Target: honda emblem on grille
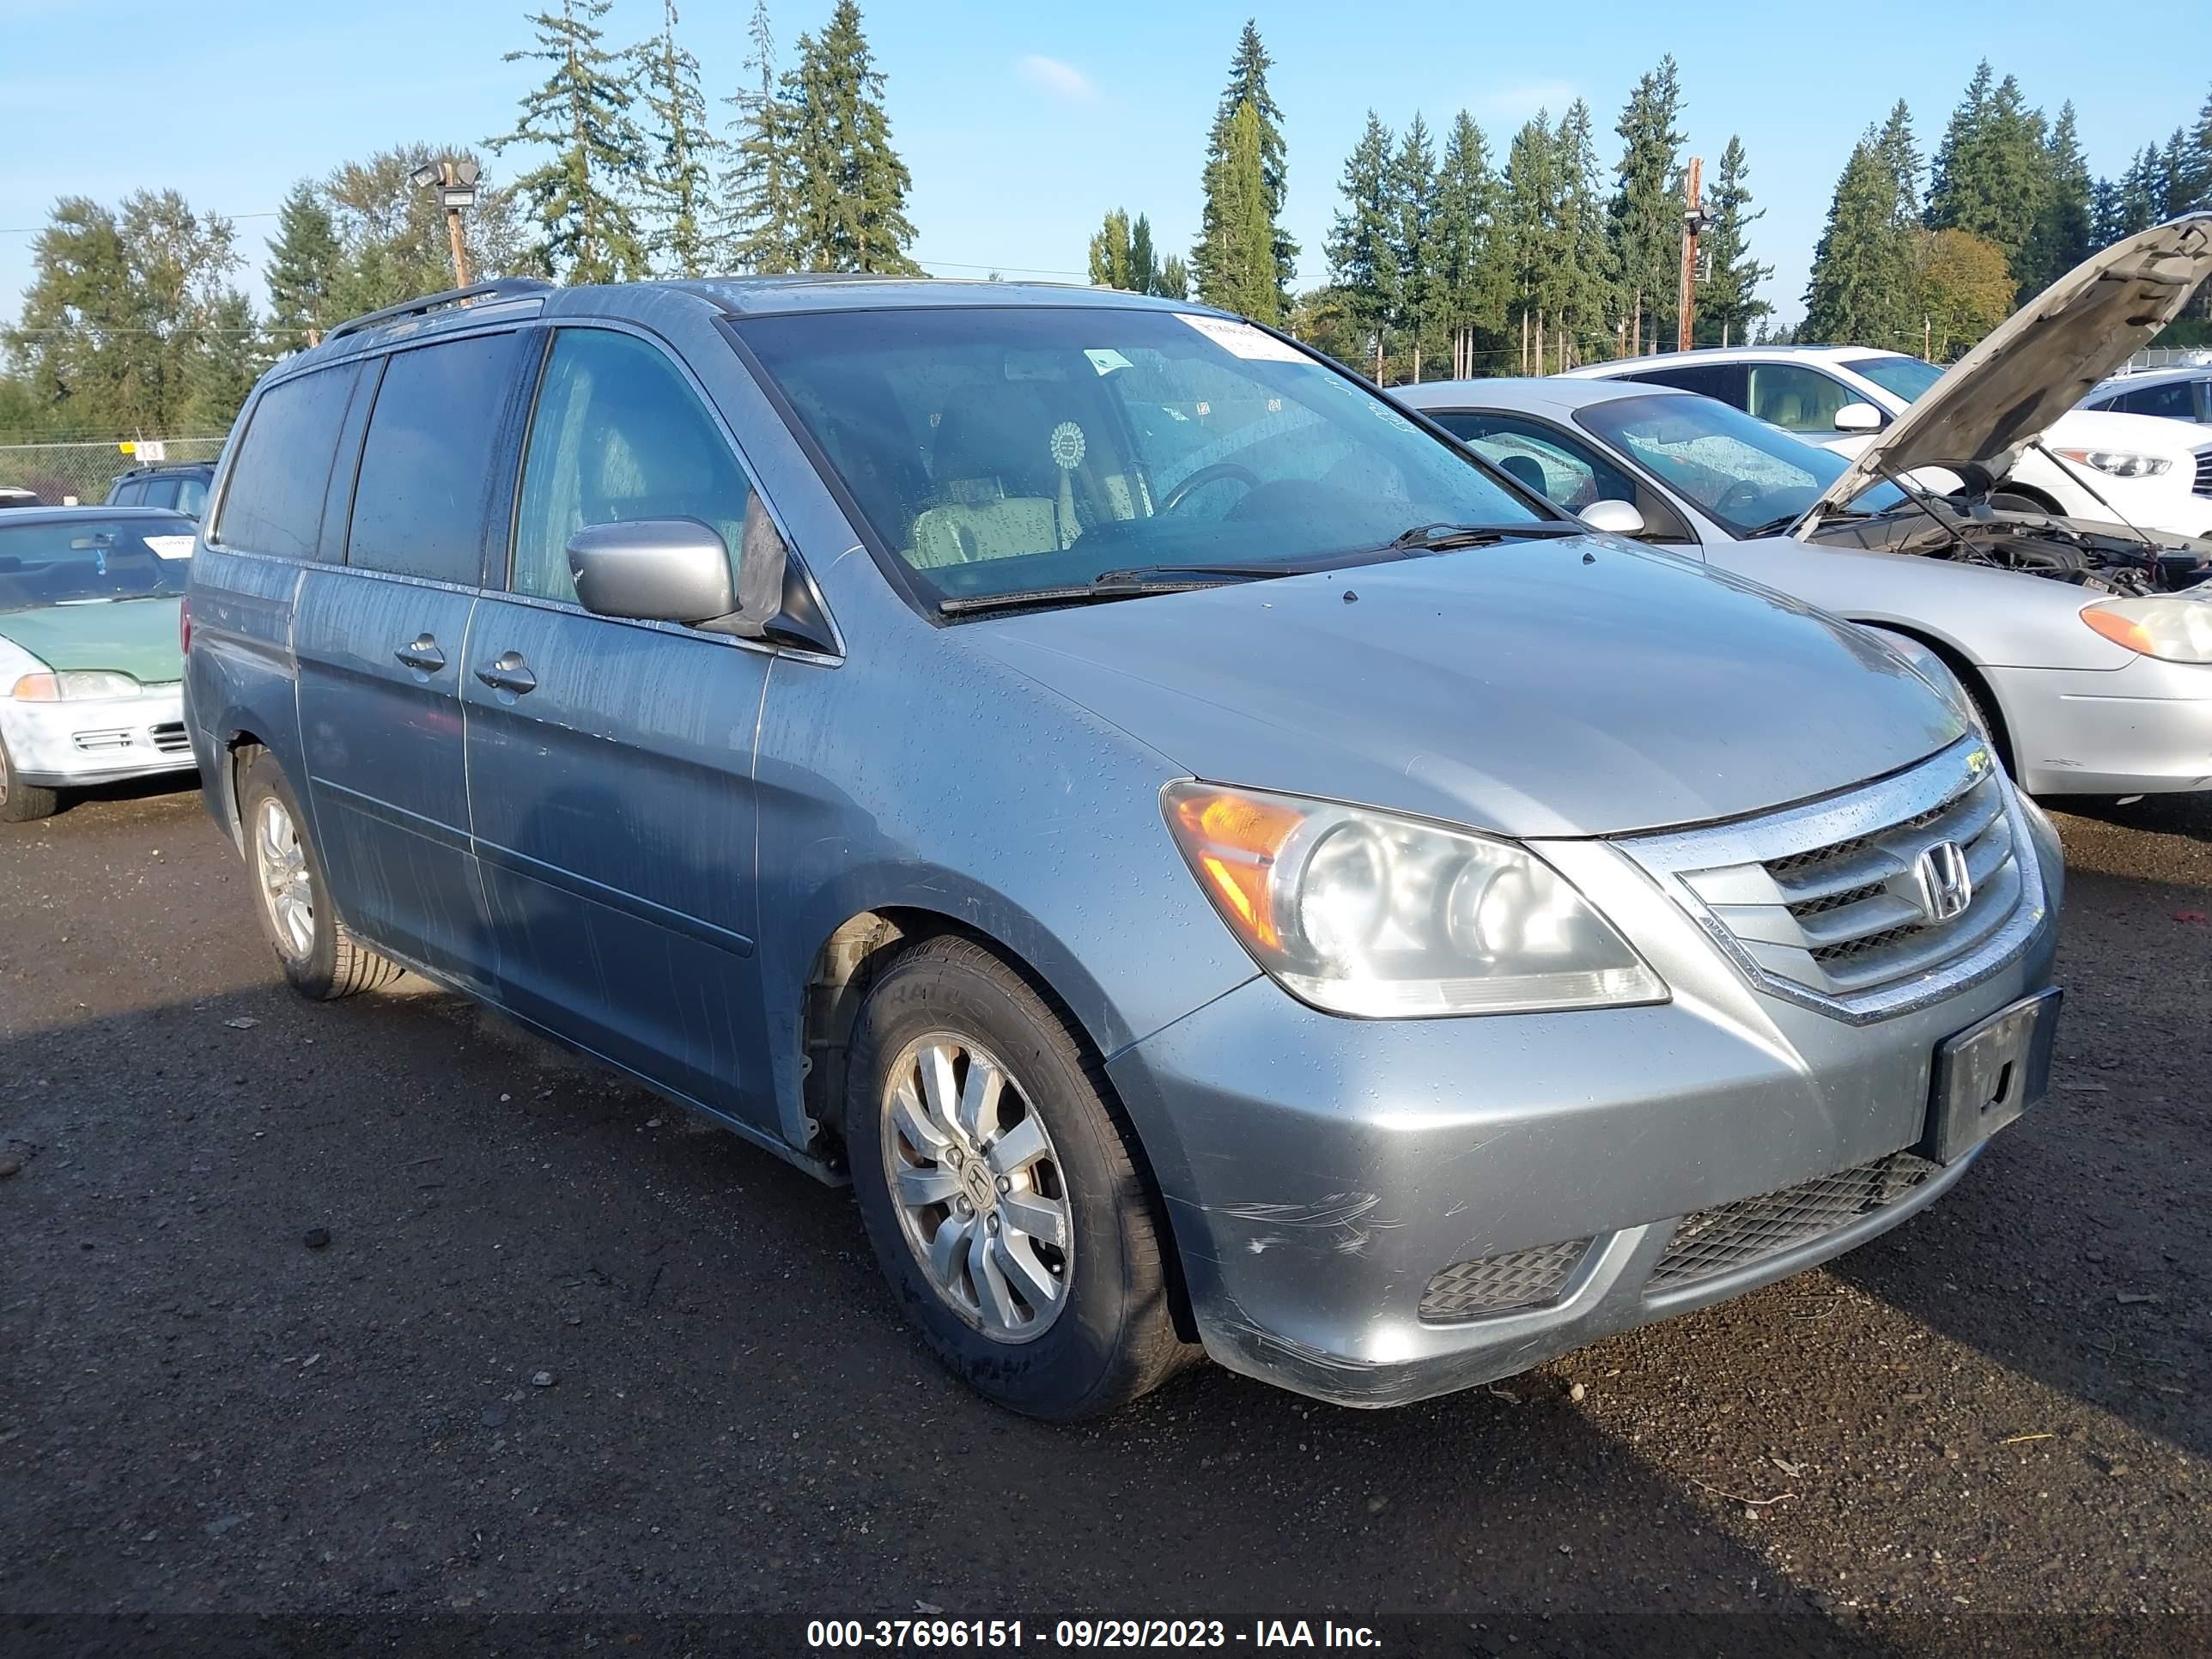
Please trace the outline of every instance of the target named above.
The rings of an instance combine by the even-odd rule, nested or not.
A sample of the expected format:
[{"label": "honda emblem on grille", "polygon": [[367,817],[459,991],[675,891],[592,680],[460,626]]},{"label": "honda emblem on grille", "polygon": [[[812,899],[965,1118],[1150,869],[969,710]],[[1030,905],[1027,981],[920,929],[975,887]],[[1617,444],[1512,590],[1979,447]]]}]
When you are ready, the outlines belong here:
[{"label": "honda emblem on grille", "polygon": [[1941,923],[1955,918],[1967,908],[1972,897],[1972,880],[1964,851],[1957,843],[1948,840],[1933,844],[1920,854],[1915,867],[1922,909],[1930,923]]}]

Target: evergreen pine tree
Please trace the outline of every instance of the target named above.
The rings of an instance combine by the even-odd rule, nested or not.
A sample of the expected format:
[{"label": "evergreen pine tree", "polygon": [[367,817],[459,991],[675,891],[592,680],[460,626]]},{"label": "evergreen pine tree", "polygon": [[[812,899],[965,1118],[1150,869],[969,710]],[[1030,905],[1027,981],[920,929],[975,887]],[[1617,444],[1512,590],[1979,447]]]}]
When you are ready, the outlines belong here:
[{"label": "evergreen pine tree", "polygon": [[191,351],[185,362],[178,422],[188,432],[215,434],[227,431],[267,362],[251,304],[245,295],[231,289],[215,297],[207,307]]},{"label": "evergreen pine tree", "polygon": [[2155,217],[2160,222],[2191,210],[2196,186],[2195,153],[2184,129],[2176,126],[2158,158]]},{"label": "evergreen pine tree", "polygon": [[1609,215],[1604,196],[1592,112],[1585,101],[1577,100],[1563,117],[1553,139],[1559,181],[1556,245],[1561,262],[1555,302],[1558,316],[1553,362],[1563,369],[1583,361],[1601,340],[1616,306],[1617,290],[1613,271]]},{"label": "evergreen pine tree", "polygon": [[668,274],[689,277],[705,276],[714,263],[714,164],[726,146],[710,131],[696,59],[677,42],[675,32],[678,18],[675,0],[664,0],[664,26],[659,36],[637,48],[637,97],[649,112],[653,125],[649,140],[654,161],[639,175],[642,198],[653,221],[649,246]]},{"label": "evergreen pine tree", "polygon": [[1493,230],[1498,187],[1490,166],[1486,139],[1478,124],[1462,109],[1453,122],[1437,172],[1435,205],[1431,222],[1431,262],[1443,332],[1452,347],[1454,378],[1466,378],[1475,373],[1477,340],[1492,337],[1502,325],[1503,285]]},{"label": "evergreen pine tree", "polygon": [[746,65],[750,84],[726,100],[738,112],[732,124],[731,162],[721,180],[721,192],[729,216],[729,255],[741,269],[757,273],[781,274],[799,270],[798,162],[794,155],[794,117],[775,69],[774,44],[766,0],[756,0],[748,30],[750,49]]},{"label": "evergreen pine tree", "polygon": [[2163,191],[2160,152],[2155,146],[2147,146],[2136,154],[2120,183],[2116,224],[2116,241],[2148,228],[2158,221]]},{"label": "evergreen pine tree", "polygon": [[1370,108],[1362,136],[1345,165],[1339,188],[1345,202],[1335,216],[1327,246],[1334,283],[1346,293],[1348,316],[1368,343],[1377,380],[1381,375],[1387,334],[1401,305],[1400,275],[1391,187],[1393,143],[1391,132]]},{"label": "evergreen pine tree", "polygon": [[1677,160],[1685,137],[1674,125],[1682,107],[1678,68],[1670,54],[1637,82],[1615,130],[1626,147],[1616,169],[1618,186],[1610,208],[1613,261],[1620,286],[1620,303],[1633,350],[1645,319],[1674,315],[1679,275],[1682,207]]},{"label": "evergreen pine tree", "polygon": [[1716,181],[1709,197],[1714,222],[1700,240],[1709,274],[1697,284],[1694,340],[1699,345],[1747,343],[1759,321],[1772,312],[1771,305],[1758,297],[1759,286],[1773,274],[1773,267],[1753,258],[1747,245],[1747,226],[1764,216],[1764,210],[1750,212],[1751,194],[1745,181],[1747,167],[1740,137],[1732,136],[1720,159]]},{"label": "evergreen pine tree", "polygon": [[2018,277],[2017,298],[2024,303],[2088,256],[2095,234],[2095,186],[2080,148],[2074,105],[2064,103],[2045,147],[2042,203],[2026,243],[2014,263]]},{"label": "evergreen pine tree", "polygon": [[1160,296],[1187,301],[1190,295],[1190,274],[1186,262],[1178,256],[1168,255],[1160,264],[1153,291]]},{"label": "evergreen pine tree", "polygon": [[1134,292],[1150,295],[1158,293],[1158,262],[1148,216],[1140,213],[1134,222],[1130,233],[1129,266],[1131,285]]},{"label": "evergreen pine tree", "polygon": [[1435,155],[1425,122],[1417,111],[1390,161],[1387,185],[1392,247],[1399,273],[1397,303],[1393,321],[1404,347],[1412,353],[1412,377],[1417,384],[1422,378],[1425,356],[1437,325],[1437,300],[1429,228],[1435,209]]},{"label": "evergreen pine tree", "polygon": [[1247,293],[1254,278],[1252,273],[1224,265],[1250,240],[1221,213],[1217,200],[1220,187],[1215,175],[1227,157],[1231,127],[1242,106],[1251,105],[1259,132],[1264,201],[1270,227],[1268,264],[1277,296],[1267,317],[1276,321],[1287,313],[1297,246],[1280,227],[1286,179],[1285,148],[1281,131],[1282,116],[1267,88],[1266,76],[1272,62],[1261,40],[1255,20],[1247,19],[1210,136],[1202,185],[1204,198],[1200,238],[1191,254],[1190,269],[1200,298],[1217,304],[1216,293],[1230,289]]},{"label": "evergreen pine tree", "polygon": [[1518,328],[1518,373],[1540,373],[1546,359],[1547,334],[1559,308],[1563,261],[1559,246],[1559,184],[1556,141],[1547,111],[1540,111],[1514,137],[1504,167],[1501,210],[1508,287],[1507,320]]},{"label": "evergreen pine tree", "polygon": [[797,251],[801,265],[811,270],[919,274],[921,269],[906,252],[916,234],[904,214],[911,176],[891,144],[888,114],[883,102],[886,78],[874,65],[855,0],[839,0],[820,37],[800,36],[798,64],[783,79],[783,100],[790,106],[799,185]]},{"label": "evergreen pine tree", "polygon": [[280,353],[299,350],[319,343],[323,331],[340,319],[333,308],[333,290],[338,278],[342,252],[332,218],[313,180],[301,180],[295,185],[282,204],[264,275],[271,305],[270,325],[271,343]]},{"label": "evergreen pine tree", "polygon": [[2017,257],[2028,240],[2042,205],[2048,167],[2044,118],[2027,107],[2016,80],[2008,75],[1990,91],[1990,68],[1985,60],[1979,65],[1960,106],[1954,112],[1935,162],[1924,220],[1929,229],[1958,228],[2004,247],[2008,257]]},{"label": "evergreen pine tree", "polygon": [[1808,343],[1899,346],[1911,335],[1916,346],[1918,330],[1912,318],[1913,263],[1908,229],[1899,223],[1905,186],[1877,135],[1871,129],[1853,150],[1838,181],[1824,230],[1815,250],[1806,297],[1806,314],[1796,338]]},{"label": "evergreen pine tree", "polygon": [[2122,187],[2109,178],[2101,176],[2096,179],[2093,192],[2092,233],[2094,248],[2100,249],[2110,246],[2123,235]]},{"label": "evergreen pine tree", "polygon": [[561,0],[559,11],[533,15],[536,45],[506,55],[504,61],[538,60],[552,65],[546,82],[524,96],[520,118],[513,131],[487,142],[495,152],[515,143],[541,144],[551,152],[548,159],[516,179],[514,186],[539,230],[537,260],[562,280],[581,283],[638,279],[648,275],[647,250],[634,208],[645,167],[645,143],[632,118],[633,92],[615,55],[605,47],[599,21],[610,9],[610,0]]}]

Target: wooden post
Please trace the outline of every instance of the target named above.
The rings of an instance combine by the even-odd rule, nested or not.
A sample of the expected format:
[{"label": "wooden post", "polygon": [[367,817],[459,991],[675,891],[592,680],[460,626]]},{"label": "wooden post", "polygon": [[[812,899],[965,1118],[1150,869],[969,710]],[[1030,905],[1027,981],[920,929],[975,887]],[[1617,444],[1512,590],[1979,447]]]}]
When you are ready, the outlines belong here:
[{"label": "wooden post", "polygon": [[1678,350],[1692,349],[1693,337],[1694,293],[1698,252],[1697,216],[1701,203],[1701,158],[1692,156],[1688,162],[1685,176],[1685,215],[1678,290]]}]

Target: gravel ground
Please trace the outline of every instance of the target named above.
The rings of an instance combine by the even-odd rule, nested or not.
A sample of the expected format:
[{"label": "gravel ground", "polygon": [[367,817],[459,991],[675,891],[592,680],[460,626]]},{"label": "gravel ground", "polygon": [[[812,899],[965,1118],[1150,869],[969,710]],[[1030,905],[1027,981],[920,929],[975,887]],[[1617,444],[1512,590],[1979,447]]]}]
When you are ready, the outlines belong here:
[{"label": "gravel ground", "polygon": [[[2206,1264],[2187,1218],[2210,1215],[2204,1004],[2212,974],[2212,805],[2155,801],[2060,817],[2072,880],[2060,971],[2069,998],[2052,1098],[2002,1137],[1948,1200],[1860,1253],[1729,1305],[1603,1344],[1495,1388],[1383,1414],[1334,1410],[1202,1367],[1109,1424],[1053,1430],[984,1406],[920,1352],[881,1288],[848,1199],[442,994],[420,990],[311,1007],[288,994],[253,927],[243,874],[191,793],[138,792],[0,833],[0,1648],[114,1651],[179,1632],[240,1651],[390,1651],[457,1633],[468,1651],[548,1650],[588,1626],[641,1651],[794,1648],[801,1627],[726,1622],[750,1613],[1064,1617],[1455,1613],[1391,1635],[1396,1650],[1638,1652],[1662,1644],[1625,1616],[1682,1617],[1686,1651],[2193,1650],[2212,1637]],[[205,1613],[321,1622],[230,1626]]]}]

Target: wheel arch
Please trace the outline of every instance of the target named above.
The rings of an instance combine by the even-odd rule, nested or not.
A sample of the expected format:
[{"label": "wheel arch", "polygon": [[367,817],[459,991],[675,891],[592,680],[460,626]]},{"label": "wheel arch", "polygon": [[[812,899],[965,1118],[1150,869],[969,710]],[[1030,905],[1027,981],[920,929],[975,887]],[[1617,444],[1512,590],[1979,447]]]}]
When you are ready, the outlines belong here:
[{"label": "wheel arch", "polygon": [[2008,775],[2015,775],[2013,742],[2008,716],[1993,684],[1961,647],[1929,629],[1887,619],[1857,619],[1859,625],[1875,632],[1898,639],[1935,657],[1961,684],[1994,728],[1990,734]]},{"label": "wheel arch", "polygon": [[844,1170],[843,1122],[852,1038],[870,988],[892,962],[916,944],[942,936],[963,939],[993,955],[1023,979],[1088,1051],[1095,1082],[1124,1135],[1158,1236],[1167,1243],[1165,1269],[1175,1328],[1185,1341],[1198,1340],[1171,1208],[1165,1200],[1150,1147],[1109,1079],[1103,1062],[1111,1051],[1096,1028],[1101,991],[1070,957],[1061,965],[1080,980],[1075,996],[1094,1002],[1093,1018],[1084,1019],[1075,1002],[1035,960],[971,915],[957,915],[925,904],[888,902],[854,911],[829,931],[811,954],[800,997],[799,1082],[805,1120],[830,1168]]}]

